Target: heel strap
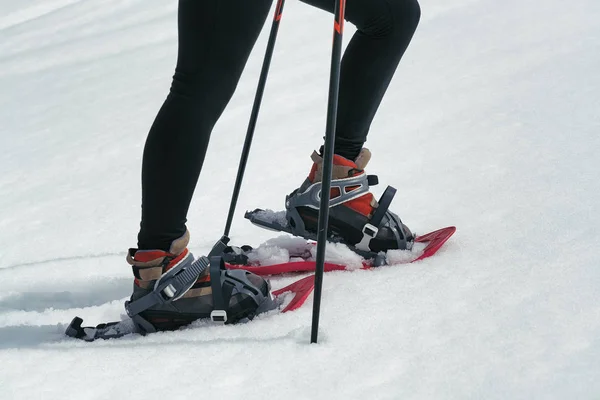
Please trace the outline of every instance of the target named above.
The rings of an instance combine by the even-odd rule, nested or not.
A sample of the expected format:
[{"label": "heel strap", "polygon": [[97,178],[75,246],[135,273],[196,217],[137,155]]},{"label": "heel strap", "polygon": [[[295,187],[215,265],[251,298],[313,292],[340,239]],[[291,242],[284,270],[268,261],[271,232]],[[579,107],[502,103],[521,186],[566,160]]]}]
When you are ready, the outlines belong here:
[{"label": "heel strap", "polygon": [[396,189],[390,186],[388,186],[379,201],[379,205],[373,215],[369,222],[366,223],[361,230],[363,235],[359,243],[354,246],[358,249],[365,251],[371,251],[370,246],[370,241],[378,234],[381,224],[395,195]]}]

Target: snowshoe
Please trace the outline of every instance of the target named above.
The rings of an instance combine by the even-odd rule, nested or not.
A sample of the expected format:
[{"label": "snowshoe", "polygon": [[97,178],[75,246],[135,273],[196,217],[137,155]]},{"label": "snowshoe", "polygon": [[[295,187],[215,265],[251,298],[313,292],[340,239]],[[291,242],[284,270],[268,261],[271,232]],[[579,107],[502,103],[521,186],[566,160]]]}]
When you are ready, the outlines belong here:
[{"label": "snowshoe", "polygon": [[[67,335],[86,340],[94,340],[98,338],[112,338],[135,332],[142,334],[178,329],[196,320],[205,318],[220,323],[229,324],[252,319],[256,315],[279,307],[271,295],[269,282],[254,274],[243,270],[230,271],[226,269],[221,256],[202,257],[194,261],[193,256],[186,247],[189,240],[189,233],[173,242],[170,251],[130,249],[127,259],[132,266],[135,279],[133,294],[125,304],[126,311],[131,320],[116,323],[102,324],[94,328],[81,328],[81,319],[75,318],[67,330]],[[222,247],[216,246],[214,252],[218,252]]]},{"label": "snowshoe", "polygon": [[[364,170],[371,156],[367,149],[363,149],[356,160],[352,161],[334,154],[328,231],[329,241],[344,243],[363,256],[371,258],[378,253],[393,249],[406,250],[412,247],[414,240],[413,234],[397,215],[387,210],[397,190],[389,185],[378,202],[374,200],[373,196],[369,191],[369,187],[378,184],[377,176],[365,174]],[[310,174],[301,186],[286,197],[286,211],[277,213],[258,209],[246,213],[245,217],[258,226],[268,229],[285,232],[310,240],[317,240],[317,232],[323,161],[322,156],[314,152],[311,157],[314,162]]]},{"label": "snowshoe", "polygon": [[[293,238],[282,236],[271,239],[255,248],[246,245],[241,247],[229,246],[225,249],[222,256],[227,269],[242,269],[261,276],[279,275],[289,273],[314,272],[316,265],[316,243],[312,241],[307,241],[297,237]],[[363,269],[369,269],[386,265],[396,265],[416,262],[432,256],[437,253],[448,240],[457,231],[453,225],[422,235],[415,235],[414,244],[411,250],[391,250],[385,253],[381,252],[370,258],[363,257],[345,245],[329,243],[326,249],[324,267],[324,272]]]}]

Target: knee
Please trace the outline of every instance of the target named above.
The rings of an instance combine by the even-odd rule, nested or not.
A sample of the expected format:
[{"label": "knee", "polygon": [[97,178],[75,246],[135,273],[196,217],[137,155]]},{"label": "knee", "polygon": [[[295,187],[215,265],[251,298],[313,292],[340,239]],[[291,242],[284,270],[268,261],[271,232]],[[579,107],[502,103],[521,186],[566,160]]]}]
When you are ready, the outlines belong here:
[{"label": "knee", "polygon": [[227,102],[232,97],[237,85],[237,79],[241,73],[224,68],[219,72],[209,68],[200,68],[196,71],[177,68],[172,80],[170,91],[171,95],[182,97],[190,100],[214,103]]},{"label": "knee", "polygon": [[[408,33],[411,35],[415,31],[420,19],[421,11],[418,0],[379,0],[381,1],[371,3],[373,7],[373,13],[362,21],[356,23],[358,30],[364,34],[373,37],[402,36]],[[375,7],[378,2],[379,6]]]},{"label": "knee", "polygon": [[421,14],[421,9],[418,0],[402,0],[398,1],[392,0],[388,0],[392,3],[399,3],[397,7],[399,10],[395,11],[396,19],[402,24],[409,28],[414,32],[416,29],[420,20]]},{"label": "knee", "polygon": [[197,71],[187,71],[177,68],[172,80],[170,92],[172,95],[189,99],[193,99],[200,98],[203,93],[203,89],[206,85],[204,74],[200,73]]}]

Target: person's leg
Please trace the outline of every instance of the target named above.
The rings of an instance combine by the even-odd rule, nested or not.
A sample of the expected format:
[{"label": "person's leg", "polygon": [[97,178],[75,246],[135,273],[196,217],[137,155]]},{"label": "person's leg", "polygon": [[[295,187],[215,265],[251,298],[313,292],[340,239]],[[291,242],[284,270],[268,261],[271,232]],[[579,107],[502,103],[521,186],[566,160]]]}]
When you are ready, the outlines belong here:
[{"label": "person's leg", "polygon": [[226,2],[219,0],[180,0],[178,15],[179,48],[177,65],[170,92],[151,127],[144,150],[142,169],[142,218],[138,241],[139,249],[157,249],[168,251],[173,241],[186,233],[186,215],[201,170],[212,129],[232,96],[252,48],[261,30],[273,0],[231,0]]},{"label": "person's leg", "polygon": [[[369,189],[369,179],[364,170],[371,157],[369,150],[363,147],[372,121],[397,67],[412,38],[420,17],[420,8],[417,0],[347,0],[345,18],[358,28],[344,53],[341,68],[339,100],[332,174],[331,206],[329,216],[329,234],[346,243],[361,249],[376,252],[410,248],[413,239],[410,231],[396,215],[378,205]],[[314,191],[320,188],[314,185],[322,180],[323,158],[315,151],[311,157],[313,161],[312,168],[305,182],[286,199],[286,206],[289,223],[298,235],[318,231],[318,203]],[[331,0],[300,0],[306,3],[333,13],[335,2]],[[376,231],[369,228],[375,223]],[[365,232],[374,232],[374,236]]]},{"label": "person's leg", "polygon": [[[177,65],[170,92],[156,118],[146,141],[142,170],[142,219],[137,248],[128,249],[127,259],[135,278],[130,302],[149,305],[135,317],[146,320],[138,329],[173,330],[201,318],[209,318],[216,305],[213,290],[227,279],[223,270],[215,282],[211,282],[211,274],[207,268],[199,275],[181,297],[166,303],[149,304],[148,299],[159,279],[163,279],[171,269],[190,271],[194,258],[187,248],[190,239],[185,225],[187,212],[201,170],[212,129],[232,96],[252,48],[260,32],[271,4],[271,0],[232,0],[225,2],[218,0],[179,0],[179,49]],[[269,287],[267,282],[257,276],[246,274],[246,278],[254,288],[253,295],[219,288],[229,323],[245,318],[250,318],[267,305]],[[166,296],[166,288],[160,296]]]},{"label": "person's leg", "polygon": [[[412,38],[420,18],[420,8],[417,0],[347,0],[346,5],[345,19],[355,25],[358,29],[346,49],[342,61],[335,149],[335,153],[351,160],[356,159],[366,139],[372,121],[397,67]],[[303,2],[333,13],[334,0],[300,0]]]}]

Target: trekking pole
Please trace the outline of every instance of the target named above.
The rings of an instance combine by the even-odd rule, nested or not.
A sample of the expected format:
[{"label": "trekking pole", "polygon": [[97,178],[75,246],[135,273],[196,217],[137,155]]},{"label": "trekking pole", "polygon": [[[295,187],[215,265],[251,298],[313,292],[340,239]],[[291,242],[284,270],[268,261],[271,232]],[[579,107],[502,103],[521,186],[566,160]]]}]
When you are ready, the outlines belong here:
[{"label": "trekking pole", "polygon": [[318,330],[321,298],[324,269],[324,260],[327,237],[331,181],[338,101],[341,60],[342,40],[346,0],[335,0],[334,17],[334,27],[329,91],[326,132],[324,148],[322,185],[318,220],[316,266],[312,321],[311,338],[311,343],[316,343],[318,338]]},{"label": "trekking pole", "polygon": [[267,47],[264,59],[257,89],[245,140],[241,156],[235,183],[224,233],[225,236],[229,236],[229,234],[243,179],[253,137],[260,108],[276,40],[285,0],[278,0],[276,7]]}]

